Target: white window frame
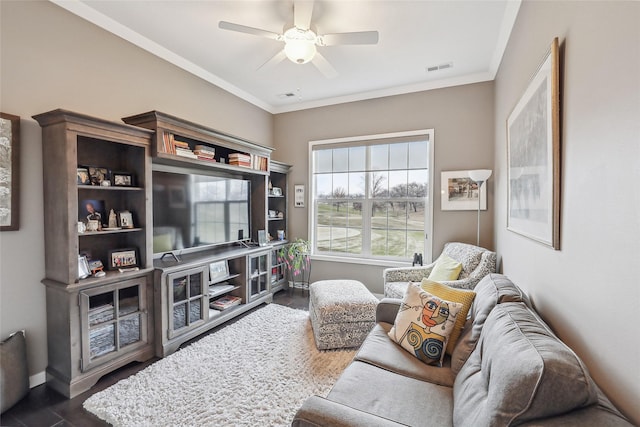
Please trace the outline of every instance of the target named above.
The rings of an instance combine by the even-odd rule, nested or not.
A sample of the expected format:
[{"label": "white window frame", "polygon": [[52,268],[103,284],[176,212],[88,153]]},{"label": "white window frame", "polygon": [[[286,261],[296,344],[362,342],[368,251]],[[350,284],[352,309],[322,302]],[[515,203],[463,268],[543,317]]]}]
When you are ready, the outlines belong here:
[{"label": "white window frame", "polygon": [[385,266],[404,266],[411,263],[411,259],[406,262],[351,256],[343,256],[315,253],[315,218],[316,202],[315,197],[316,191],[313,176],[314,169],[313,156],[314,146],[323,145],[365,142],[385,139],[398,138],[408,138],[418,136],[425,136],[428,141],[428,190],[425,202],[425,236],[423,252],[424,263],[429,263],[432,259],[433,234],[434,184],[435,175],[434,170],[434,129],[421,129],[419,130],[394,132],[392,133],[365,135],[340,138],[309,141],[308,152],[308,179],[310,191],[308,214],[308,233],[309,239],[312,243],[312,259],[338,262]]}]

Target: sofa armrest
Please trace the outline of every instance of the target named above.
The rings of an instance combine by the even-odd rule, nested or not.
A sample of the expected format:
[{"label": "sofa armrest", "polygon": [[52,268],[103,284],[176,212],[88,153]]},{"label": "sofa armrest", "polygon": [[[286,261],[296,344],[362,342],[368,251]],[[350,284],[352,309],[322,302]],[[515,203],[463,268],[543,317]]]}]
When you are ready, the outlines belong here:
[{"label": "sofa armrest", "polygon": [[381,427],[401,426],[403,425],[387,419],[338,403],[328,400],[319,396],[310,396],[303,404],[296,414],[291,425],[295,427],[310,426],[310,427],[323,426],[341,427],[354,426]]},{"label": "sofa armrest", "polygon": [[402,301],[400,299],[390,298],[383,298],[378,304],[376,308],[376,322],[384,322],[394,324],[396,317],[400,307]]},{"label": "sofa armrest", "polygon": [[423,266],[402,267],[388,268],[383,271],[383,275],[384,283],[391,282],[420,282],[423,278],[428,277],[435,264],[436,263],[431,263],[431,264]]}]

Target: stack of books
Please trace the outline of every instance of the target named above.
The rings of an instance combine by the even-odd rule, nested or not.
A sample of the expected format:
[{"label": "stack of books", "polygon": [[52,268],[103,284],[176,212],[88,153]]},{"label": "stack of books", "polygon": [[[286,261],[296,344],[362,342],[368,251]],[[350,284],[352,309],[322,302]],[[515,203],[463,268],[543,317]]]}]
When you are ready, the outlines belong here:
[{"label": "stack of books", "polygon": [[215,148],[204,145],[198,144],[193,152],[197,157],[198,159],[202,160],[211,161],[215,162]]},{"label": "stack of books", "polygon": [[241,304],[241,298],[231,295],[226,295],[210,303],[210,308],[220,310],[224,310],[237,305]]},{"label": "stack of books", "polygon": [[198,157],[190,148],[188,143],[183,141],[174,140],[175,154],[179,156],[190,158],[195,158],[197,159]]},{"label": "stack of books", "polygon": [[262,156],[255,155],[251,157],[253,161],[252,167],[253,169],[258,170],[267,171],[268,165],[268,160],[267,158]]},{"label": "stack of books", "polygon": [[250,168],[252,166],[251,161],[251,156],[246,154],[240,153],[231,153],[233,154],[229,154],[229,164],[232,165],[245,167],[249,167]]}]

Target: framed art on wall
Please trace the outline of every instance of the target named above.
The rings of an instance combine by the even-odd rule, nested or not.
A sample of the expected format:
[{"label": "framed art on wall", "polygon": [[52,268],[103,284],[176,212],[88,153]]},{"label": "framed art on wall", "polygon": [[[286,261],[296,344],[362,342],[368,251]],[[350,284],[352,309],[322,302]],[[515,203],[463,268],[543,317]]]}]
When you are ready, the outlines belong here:
[{"label": "framed art on wall", "polygon": [[[478,184],[469,178],[469,171],[451,171],[441,172],[441,210],[478,210]],[[480,187],[480,210],[487,210],[487,184]]]},{"label": "framed art on wall", "polygon": [[507,226],[509,230],[540,242],[557,250],[560,246],[560,100],[559,77],[559,56],[558,39],[555,38],[543,61],[507,120],[507,171],[508,205]]},{"label": "framed art on wall", "polygon": [[20,162],[20,117],[13,115],[4,113],[0,113],[0,231],[10,231],[19,229],[19,180],[20,172],[19,168]]}]

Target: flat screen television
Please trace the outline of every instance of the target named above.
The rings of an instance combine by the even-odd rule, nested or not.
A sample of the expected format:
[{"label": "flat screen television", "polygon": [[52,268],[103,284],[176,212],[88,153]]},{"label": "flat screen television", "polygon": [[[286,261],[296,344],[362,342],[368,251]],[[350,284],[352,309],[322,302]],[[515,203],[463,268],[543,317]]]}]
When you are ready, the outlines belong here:
[{"label": "flat screen television", "polygon": [[185,253],[213,246],[248,240],[250,240],[250,201],[251,195],[250,180],[207,175],[203,173],[193,173],[178,171],[153,170],[153,251],[155,255],[171,252]]}]

